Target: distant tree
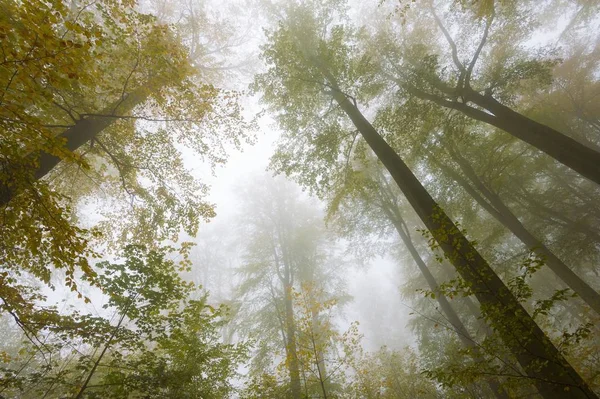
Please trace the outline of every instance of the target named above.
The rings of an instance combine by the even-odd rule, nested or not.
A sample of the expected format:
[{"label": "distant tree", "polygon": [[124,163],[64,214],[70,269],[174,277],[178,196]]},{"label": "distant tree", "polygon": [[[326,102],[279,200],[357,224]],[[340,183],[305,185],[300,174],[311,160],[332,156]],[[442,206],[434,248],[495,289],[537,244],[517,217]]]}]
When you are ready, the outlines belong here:
[{"label": "distant tree", "polygon": [[[246,204],[241,222],[242,233],[246,240],[242,263],[239,272],[241,280],[238,290],[240,305],[239,314],[243,334],[256,341],[257,348],[252,363],[251,374],[257,377],[266,372],[274,375],[278,365],[285,371],[291,397],[300,398],[309,386],[303,376],[315,366],[312,361],[306,362],[300,352],[306,352],[299,346],[305,343],[301,329],[295,294],[301,292],[300,286],[307,284],[320,294],[314,306],[337,297],[343,297],[337,274],[341,265],[335,257],[334,244],[325,231],[321,217],[313,202],[297,198],[302,195],[297,187],[283,179],[269,180],[256,181],[245,193]],[[327,366],[324,353],[317,353],[317,363],[324,373]],[[311,322],[326,316],[315,312],[311,317]],[[326,343],[318,342],[318,348]]]}]

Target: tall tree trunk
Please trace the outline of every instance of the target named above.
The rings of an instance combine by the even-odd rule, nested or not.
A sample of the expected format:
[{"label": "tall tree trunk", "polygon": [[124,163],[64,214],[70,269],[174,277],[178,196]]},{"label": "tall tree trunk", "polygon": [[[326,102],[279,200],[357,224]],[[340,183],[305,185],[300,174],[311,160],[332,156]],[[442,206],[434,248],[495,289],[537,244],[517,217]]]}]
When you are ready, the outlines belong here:
[{"label": "tall tree trunk", "polygon": [[[139,88],[126,96],[123,100],[118,102],[104,110],[100,116],[89,116],[79,120],[71,127],[67,129],[56,138],[65,140],[64,149],[70,152],[74,152],[86,143],[90,142],[100,133],[115,122],[116,120],[130,112],[134,107],[146,101],[150,91],[146,88]],[[46,152],[41,152],[37,154],[31,154],[37,167],[32,173],[30,179],[32,183],[46,176],[63,158]],[[14,187],[24,186],[22,182],[11,182],[10,180],[0,186],[0,206],[6,205],[17,193]],[[10,168],[15,166],[9,165],[7,171],[9,175],[14,174],[16,179],[21,179],[28,174],[24,174],[22,170],[11,171]],[[20,169],[23,166],[16,166]]]},{"label": "tall tree trunk", "polygon": [[287,340],[286,347],[286,361],[290,375],[290,382],[291,394],[293,399],[302,399],[301,386],[299,364],[297,355],[296,332],[293,305],[293,297],[292,299],[293,289],[291,284],[286,284],[284,288],[285,294],[285,316]]},{"label": "tall tree trunk", "polygon": [[[327,399],[328,385],[329,387],[327,370],[325,361],[324,350],[325,345],[321,336],[321,325],[319,319],[319,313],[316,309],[311,310],[312,336],[312,341],[319,380],[324,399]],[[317,298],[313,298],[312,300],[317,300]]]},{"label": "tall tree trunk", "polygon": [[439,246],[477,297],[482,306],[482,311],[499,334],[544,398],[564,398],[566,390],[571,398],[599,398],[590,389],[585,382],[561,354],[474,247],[437,204],[399,156],[385,141],[350,100],[339,89],[335,80],[324,70],[324,75],[332,88],[331,95],[351,120],[364,139],[389,172]]},{"label": "tall tree trunk", "polygon": [[[432,292],[435,293],[436,299],[442,311],[450,324],[457,334],[462,344],[471,350],[475,361],[482,364],[486,361],[483,356],[473,338],[464,325],[444,294],[440,290],[435,278],[421,257],[414,245],[404,222],[397,208],[393,209],[387,208],[384,211],[394,226],[405,246],[408,250]],[[509,398],[508,394],[501,388],[497,381],[488,379],[487,383],[496,398]]]},{"label": "tall tree trunk", "polygon": [[[431,101],[441,106],[459,111],[472,118],[494,126],[531,145],[594,182],[600,185],[600,153],[589,147],[545,125],[539,123],[503,105],[490,96],[483,95],[471,89],[464,89],[465,102],[450,101],[429,93],[424,92],[413,87],[407,87],[407,91],[419,98]],[[469,106],[469,101],[483,108],[488,112]],[[456,94],[452,89],[451,93]]]},{"label": "tall tree trunk", "polygon": [[[475,194],[474,199],[498,221],[506,227],[530,249],[545,260],[546,265],[570,288],[597,313],[600,314],[600,294],[591,287],[565,264],[546,246],[530,232],[526,228],[496,193],[487,187],[481,180],[466,159],[453,148],[448,146],[448,152],[474,186],[485,198]],[[458,183],[466,189],[469,184],[453,173],[447,166],[439,165],[445,172],[453,176]]]}]

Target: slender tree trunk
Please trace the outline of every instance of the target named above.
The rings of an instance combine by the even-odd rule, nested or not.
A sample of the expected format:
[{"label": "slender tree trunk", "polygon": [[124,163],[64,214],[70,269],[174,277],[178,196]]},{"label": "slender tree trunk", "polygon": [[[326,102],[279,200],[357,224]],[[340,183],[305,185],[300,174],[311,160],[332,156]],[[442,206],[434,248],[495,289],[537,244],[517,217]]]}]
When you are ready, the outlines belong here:
[{"label": "slender tree trunk", "polygon": [[483,313],[498,332],[506,345],[512,352],[544,398],[564,398],[567,391],[570,398],[598,398],[552,343],[474,247],[437,204],[399,156],[384,140],[356,107],[338,88],[335,79],[325,72],[325,76],[333,89],[331,93],[334,99],[351,120],[362,136],[389,172],[435,240],[481,303]]},{"label": "slender tree trunk", "polygon": [[291,394],[293,399],[302,399],[299,365],[297,354],[296,334],[292,295],[293,291],[291,284],[286,284],[284,288],[285,294],[285,310],[286,332],[287,337],[286,350],[288,370],[290,374],[290,380]]},{"label": "slender tree trunk", "polygon": [[[64,149],[70,152],[74,152],[86,143],[90,142],[100,133],[111,125],[118,119],[129,112],[136,106],[146,101],[150,91],[146,88],[141,88],[128,94],[123,100],[104,110],[101,116],[89,116],[79,120],[71,127],[67,129],[57,137],[65,141]],[[31,155],[35,158],[34,162],[38,167],[33,171],[30,179],[32,183],[46,176],[63,158],[46,152]],[[5,205],[19,192],[13,188],[23,186],[23,182],[14,182],[8,181],[0,186],[0,207]],[[8,174],[14,174],[16,179],[21,179],[28,174],[20,170],[11,173],[9,164]],[[16,167],[20,169],[21,165]]]},{"label": "slender tree trunk", "polygon": [[408,250],[428,285],[430,290],[434,293],[442,311],[458,335],[462,343],[468,347],[475,347],[474,342],[466,328],[450,304],[447,298],[440,290],[436,280],[416,249],[410,237],[405,230],[402,224],[395,215],[390,212],[386,212],[389,218],[399,235],[403,243]]},{"label": "slender tree trunk", "polygon": [[[502,200],[499,196],[485,185],[465,158],[452,148],[448,148],[448,152],[477,190],[488,200],[487,204],[481,196],[474,196],[474,199],[496,219],[507,228],[529,248],[534,251],[537,255],[544,259],[547,266],[570,288],[597,313],[600,314],[600,294],[591,287],[576,274],[547,247],[531,233],[526,228]],[[465,185],[469,183],[457,178],[457,182],[466,189]],[[451,174],[448,167],[440,165],[448,174]]]},{"label": "slender tree trunk", "polygon": [[[325,343],[323,341],[321,334],[321,325],[319,319],[319,312],[313,309],[311,312],[312,332],[313,347],[321,388],[325,399],[327,398],[328,378],[324,352]],[[316,301],[316,298],[312,299]]]},{"label": "slender tree trunk", "polygon": [[83,397],[84,393],[88,386],[100,363],[108,350],[112,344],[115,337],[126,317],[129,309],[133,304],[138,294],[134,294],[130,299],[123,311],[116,326],[114,328],[109,338],[101,352],[86,377],[74,399],[79,399]]}]

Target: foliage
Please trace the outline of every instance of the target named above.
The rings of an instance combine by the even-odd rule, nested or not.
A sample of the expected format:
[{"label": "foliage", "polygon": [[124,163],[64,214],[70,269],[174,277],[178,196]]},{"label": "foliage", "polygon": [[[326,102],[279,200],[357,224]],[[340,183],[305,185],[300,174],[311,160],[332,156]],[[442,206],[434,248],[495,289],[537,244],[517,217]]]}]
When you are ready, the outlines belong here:
[{"label": "foliage", "polygon": [[[0,0],[0,336],[0,397],[145,398],[225,397],[260,398],[524,397],[534,395],[546,375],[528,376],[561,361],[557,376],[577,376],[552,395],[571,395],[572,386],[600,388],[600,324],[588,296],[599,288],[600,224],[599,187],[522,139],[540,126],[596,150],[599,144],[597,5],[585,0],[378,1],[378,7],[339,0],[254,1],[243,12],[256,26],[262,12],[269,20],[261,55],[264,67],[251,85],[281,129],[269,168],[291,177],[326,203],[321,204],[283,179],[253,181],[233,194],[244,199],[240,214],[221,230],[207,229],[197,238],[199,224],[216,216],[207,185],[195,178],[227,161],[229,150],[252,141],[253,123],[245,120],[240,105],[243,93],[216,88],[215,84],[234,88],[249,60],[233,63],[224,55],[252,52],[256,36],[236,26],[242,17],[220,15],[210,2],[178,0],[19,1]],[[414,314],[409,323],[416,346],[367,353],[356,321],[343,333],[341,311],[347,304],[348,255],[363,263],[391,253],[399,267],[402,303]],[[355,118],[364,116],[405,163],[437,205],[422,221],[440,227],[427,231],[341,107],[355,107]],[[481,253],[478,268],[492,267],[488,275],[457,273],[448,263],[470,262]],[[400,321],[390,316],[388,342],[401,339]],[[182,234],[201,243],[193,250],[187,242],[177,250],[163,244],[177,242]],[[46,156],[61,161],[46,174],[39,174]],[[215,288],[212,297],[185,278]],[[507,290],[488,291],[482,277]],[[68,299],[55,303],[64,281]],[[95,263],[116,254],[127,243],[121,258]],[[584,283],[574,290],[569,272]],[[507,296],[487,301],[485,294],[494,292]],[[557,347],[556,359],[539,357]],[[72,147],[74,131],[84,142]],[[328,209],[325,226],[321,205]],[[475,241],[478,249],[463,250]],[[378,337],[388,333],[379,325]]]},{"label": "foliage", "polygon": [[[226,161],[226,145],[238,146],[251,139],[239,105],[239,93],[217,89],[206,81],[191,64],[187,49],[173,27],[158,23],[155,17],[140,12],[133,1],[102,1],[86,4],[77,1],[23,2],[4,0],[0,20],[0,33],[3,58],[0,67],[1,90],[0,95],[0,191],[2,199],[0,221],[2,277],[0,292],[5,309],[21,312],[32,306],[24,289],[29,278],[54,288],[53,274],[59,277],[64,271],[64,283],[81,297],[77,279],[99,283],[89,260],[100,255],[92,248],[120,249],[125,242],[153,246],[164,240],[176,241],[182,231],[194,236],[200,223],[215,216],[213,205],[206,201],[208,186],[197,181],[184,165],[182,146],[192,150],[212,168]],[[100,123],[104,127],[74,151],[67,149],[67,133],[85,127],[89,129]],[[40,180],[36,173],[44,155],[52,155],[63,161],[51,171],[50,176]],[[100,222],[87,220],[85,213],[92,209],[98,210]]]},{"label": "foliage", "polygon": [[393,351],[383,346],[378,352],[363,354],[361,359],[356,364],[356,375],[351,387],[352,397],[369,399],[380,398],[437,398],[442,397],[433,383],[424,376],[420,371],[419,363],[417,355],[411,348],[404,348],[400,351]]},{"label": "foliage", "polygon": [[[188,299],[195,287],[179,278],[178,273],[188,263],[178,264],[167,258],[173,249],[164,248],[150,251],[138,246],[130,246],[125,250],[123,263],[104,262],[99,266],[102,271],[98,278],[108,299],[103,307],[107,316],[113,313],[110,318],[89,315],[54,317],[55,327],[47,327],[35,334],[35,341],[40,343],[39,353],[32,347],[26,355],[12,359],[9,366],[4,367],[3,388],[17,397],[33,397],[40,395],[88,397],[92,398],[163,397],[227,397],[233,390],[231,382],[239,363],[246,358],[245,344],[227,345],[220,342],[219,327],[228,320],[226,307],[215,308],[208,304],[206,294],[196,300]],[[28,365],[32,360],[39,363],[43,359],[51,359],[40,374],[35,368],[27,375]]]}]

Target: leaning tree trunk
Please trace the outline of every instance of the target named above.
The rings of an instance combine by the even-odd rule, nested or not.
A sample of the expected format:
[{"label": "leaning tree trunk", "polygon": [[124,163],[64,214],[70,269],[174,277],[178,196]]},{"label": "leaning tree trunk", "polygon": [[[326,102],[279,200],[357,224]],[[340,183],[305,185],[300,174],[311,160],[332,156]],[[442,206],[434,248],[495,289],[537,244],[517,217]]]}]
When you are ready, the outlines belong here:
[{"label": "leaning tree trunk", "polygon": [[546,125],[537,122],[502,104],[491,96],[481,94],[471,89],[467,89],[466,99],[492,113],[502,130],[522,140],[544,152],[548,155],[596,183],[600,184],[600,152],[593,149],[573,139]]},{"label": "leaning tree trunk", "polygon": [[544,398],[562,398],[567,390],[570,398],[598,398],[543,332],[485,260],[433,199],[400,157],[385,141],[350,100],[339,89],[335,80],[324,70],[334,99],[351,120],[364,139],[389,172],[436,242],[456,269],[481,304],[483,314],[487,317],[493,328],[497,330],[505,344],[512,352]]},{"label": "leaning tree trunk", "polygon": [[[498,221],[508,229],[530,249],[544,260],[546,265],[587,304],[597,313],[600,314],[600,294],[597,292],[575,273],[545,245],[530,232],[526,228],[496,193],[485,185],[465,158],[452,148],[448,148],[448,152],[452,158],[459,166],[463,172],[485,199],[476,193],[472,193],[473,198]],[[451,171],[448,167],[440,165],[442,170],[454,177],[456,181],[468,191],[468,183],[463,180],[456,174]]]},{"label": "leaning tree trunk", "polygon": [[[120,101],[105,110],[98,116],[90,116],[79,120],[72,126],[59,135],[56,139],[64,141],[64,150],[72,153],[78,149],[86,143],[90,142],[100,133],[110,126],[118,119],[129,112],[136,106],[146,101],[150,93],[149,89],[142,87],[130,93]],[[26,178],[32,183],[44,177],[63,159],[59,156],[43,151],[36,154],[31,154],[32,160],[23,165],[12,166],[7,164],[5,173],[9,175],[8,181],[1,184],[0,191],[0,206],[6,205],[19,191],[18,187],[23,187],[23,181],[13,181]],[[29,172],[21,170],[35,164],[35,169]],[[10,178],[11,175],[16,177],[11,182]]]},{"label": "leaning tree trunk", "polygon": [[[408,87],[407,91],[416,97],[433,102],[443,107],[457,110],[473,119],[481,121],[496,127],[533,146],[594,182],[600,185],[600,153],[589,147],[545,125],[539,123],[501,104],[490,96],[485,96],[472,90],[467,90],[464,96],[465,102],[450,101],[429,93],[424,92],[412,87]],[[468,105],[465,101],[469,101],[483,108],[488,112]]]},{"label": "leaning tree trunk", "polygon": [[[405,246],[408,250],[432,292],[435,293],[436,299],[442,311],[457,334],[461,342],[465,347],[470,349],[474,359],[478,363],[485,363],[486,361],[479,348],[458,315],[452,307],[447,298],[440,289],[435,278],[421,257],[414,245],[404,222],[397,209],[385,209],[384,211],[394,226]],[[500,386],[497,381],[488,379],[486,382],[496,398],[509,398],[508,394]]]}]

